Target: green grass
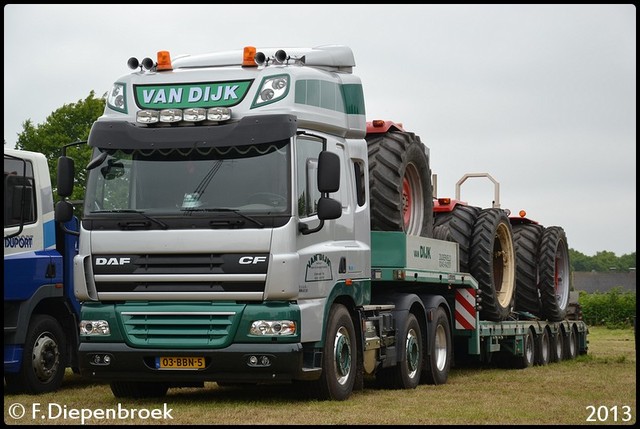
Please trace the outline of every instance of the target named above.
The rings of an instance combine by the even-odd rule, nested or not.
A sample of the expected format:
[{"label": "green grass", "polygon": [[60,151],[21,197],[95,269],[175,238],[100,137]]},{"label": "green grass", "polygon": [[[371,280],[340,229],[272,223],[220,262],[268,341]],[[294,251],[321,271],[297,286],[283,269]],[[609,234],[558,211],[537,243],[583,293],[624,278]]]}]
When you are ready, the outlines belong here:
[{"label": "green grass", "polygon": [[[634,424],[636,420],[636,353],[633,329],[610,330],[603,327],[590,327],[589,352],[573,360],[520,370],[485,367],[452,368],[448,383],[440,386],[421,385],[414,390],[378,390],[367,383],[364,390],[356,392],[346,401],[336,402],[305,399],[304,390],[298,385],[222,388],[207,382],[204,389],[170,389],[167,396],[159,400],[124,400],[114,398],[107,384],[94,384],[73,373],[67,373],[64,386],[59,392],[37,396],[4,395],[4,420],[6,424],[79,424],[81,420],[69,414],[84,409],[94,414],[96,410],[121,408],[130,412],[134,409],[171,409],[171,419],[157,420],[150,418],[85,419],[86,424],[213,424],[217,425],[336,424],[348,425],[381,424],[385,425],[414,424],[470,425],[507,424],[581,425],[586,424]],[[49,403],[55,413],[67,409],[67,415],[51,419],[46,415]],[[8,414],[13,409],[24,407],[27,415],[17,420]],[[42,410],[33,415],[34,403]],[[586,421],[592,413],[595,421]]]}]

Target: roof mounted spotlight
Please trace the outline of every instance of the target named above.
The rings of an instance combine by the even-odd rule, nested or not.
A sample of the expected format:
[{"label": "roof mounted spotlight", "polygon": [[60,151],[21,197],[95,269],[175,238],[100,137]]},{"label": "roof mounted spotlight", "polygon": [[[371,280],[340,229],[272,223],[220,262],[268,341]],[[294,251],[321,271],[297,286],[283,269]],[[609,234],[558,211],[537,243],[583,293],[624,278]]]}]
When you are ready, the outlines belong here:
[{"label": "roof mounted spotlight", "polygon": [[275,52],[275,57],[274,57],[277,62],[281,64],[285,62],[289,58],[284,50],[279,50]]},{"label": "roof mounted spotlight", "polygon": [[154,63],[152,59],[147,57],[142,60],[142,67],[147,70],[151,70],[154,66]]},{"label": "roof mounted spotlight", "polygon": [[257,65],[261,66],[266,64],[268,61],[268,60],[263,52],[257,52],[254,57],[254,61],[255,61]]},{"label": "roof mounted spotlight", "polygon": [[134,70],[138,68],[140,65],[140,64],[137,58],[133,57],[131,57],[127,62],[127,64],[129,68]]}]

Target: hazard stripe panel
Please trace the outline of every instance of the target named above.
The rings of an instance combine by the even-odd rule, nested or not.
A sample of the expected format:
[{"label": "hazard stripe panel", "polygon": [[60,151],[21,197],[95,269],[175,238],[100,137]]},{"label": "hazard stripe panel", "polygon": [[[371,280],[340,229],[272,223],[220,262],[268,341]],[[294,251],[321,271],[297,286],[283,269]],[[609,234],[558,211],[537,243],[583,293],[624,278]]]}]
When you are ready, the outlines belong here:
[{"label": "hazard stripe panel", "polygon": [[476,321],[476,310],[475,306],[476,300],[476,289],[456,289],[455,298],[455,328],[458,329],[471,330],[475,329]]}]

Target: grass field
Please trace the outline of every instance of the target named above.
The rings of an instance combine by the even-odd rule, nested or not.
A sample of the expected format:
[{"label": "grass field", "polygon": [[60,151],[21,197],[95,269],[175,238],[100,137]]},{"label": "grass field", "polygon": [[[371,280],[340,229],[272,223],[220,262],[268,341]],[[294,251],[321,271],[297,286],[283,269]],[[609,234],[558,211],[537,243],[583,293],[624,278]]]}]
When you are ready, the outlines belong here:
[{"label": "grass field", "polygon": [[452,368],[447,385],[421,385],[414,390],[380,390],[367,385],[364,390],[355,392],[347,401],[337,402],[308,400],[299,386],[267,386],[239,388],[223,388],[207,382],[204,389],[170,389],[166,397],[159,400],[124,400],[114,398],[107,384],[94,384],[69,372],[66,377],[64,387],[58,392],[36,396],[4,394],[4,424],[96,424],[281,425],[363,425],[368,424],[397,425],[432,424],[453,425],[538,424],[543,425],[636,424],[636,346],[633,329],[611,330],[601,327],[590,327],[588,353],[573,360],[520,370],[483,367]]}]

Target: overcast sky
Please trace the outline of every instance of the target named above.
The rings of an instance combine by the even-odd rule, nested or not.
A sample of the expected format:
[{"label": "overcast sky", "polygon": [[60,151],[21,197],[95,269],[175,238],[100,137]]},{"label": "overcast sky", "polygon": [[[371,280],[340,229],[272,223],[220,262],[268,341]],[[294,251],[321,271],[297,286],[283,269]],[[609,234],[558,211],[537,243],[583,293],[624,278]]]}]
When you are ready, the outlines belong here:
[{"label": "overcast sky", "polygon": [[[169,50],[172,56],[238,49],[248,45],[259,47],[313,47],[332,43],[351,46],[357,63],[353,72],[361,77],[364,90],[367,120],[384,119],[402,122],[406,130],[416,132],[430,149],[432,173],[437,174],[438,196],[455,196],[456,183],[465,173],[488,172],[500,183],[500,205],[515,213],[524,208],[530,217],[546,226],[559,225],[566,230],[569,247],[590,256],[609,250],[620,256],[636,251],[636,8],[632,5],[293,5],[282,4],[250,5],[34,5],[10,4],[4,6],[4,141],[13,148],[27,118],[38,126],[57,108],[85,99],[92,90],[101,97],[120,76],[129,73],[126,63],[131,56],[156,58],[157,50]],[[461,188],[461,198],[475,205],[490,207],[494,194],[493,183],[484,179],[469,179]]]}]

